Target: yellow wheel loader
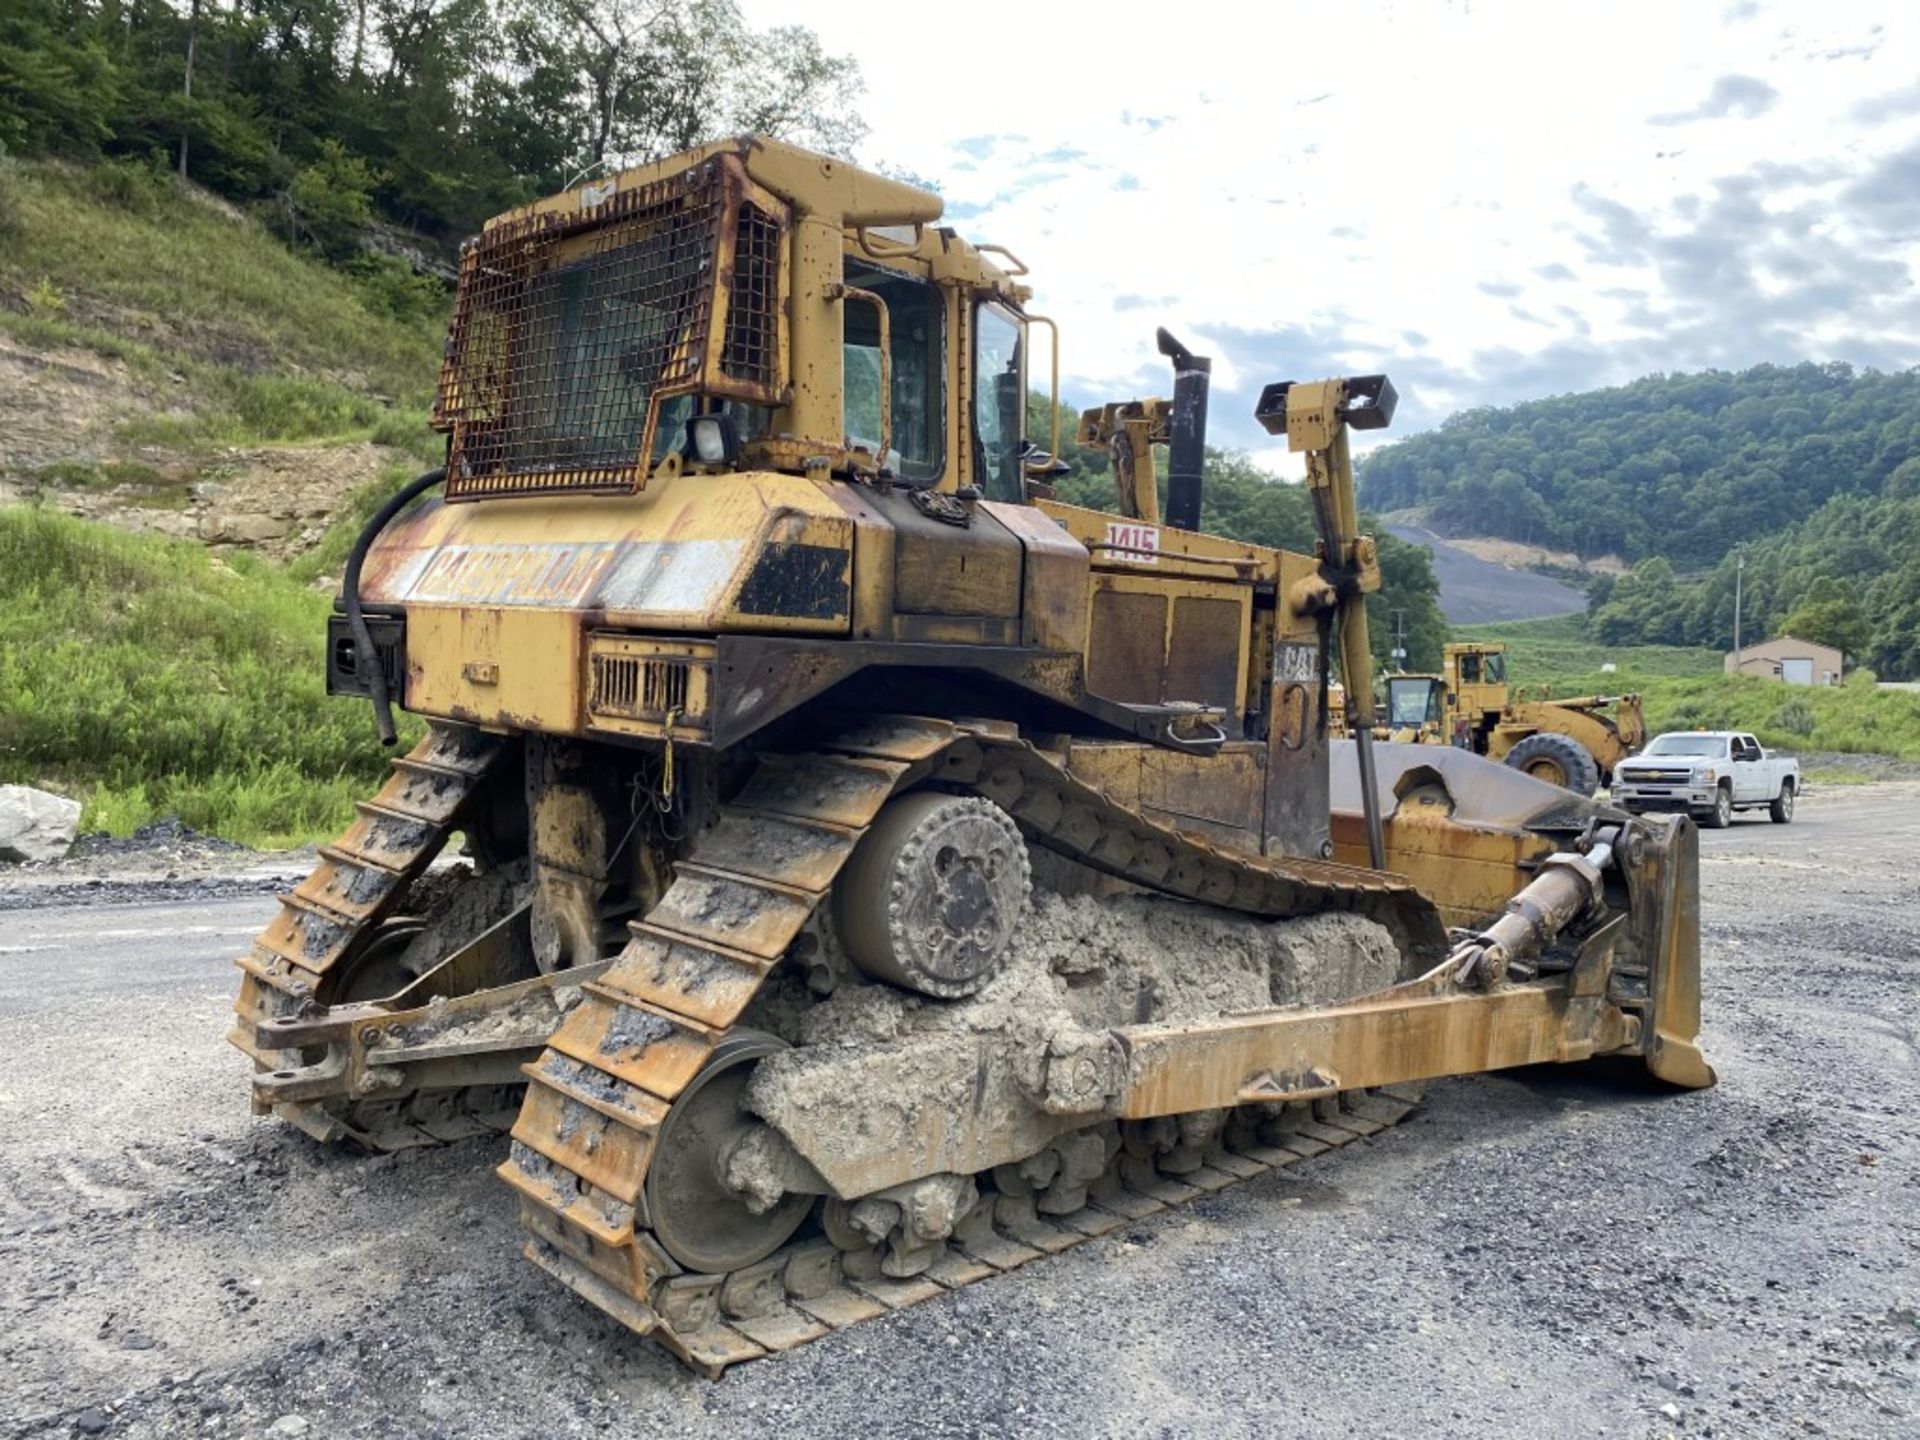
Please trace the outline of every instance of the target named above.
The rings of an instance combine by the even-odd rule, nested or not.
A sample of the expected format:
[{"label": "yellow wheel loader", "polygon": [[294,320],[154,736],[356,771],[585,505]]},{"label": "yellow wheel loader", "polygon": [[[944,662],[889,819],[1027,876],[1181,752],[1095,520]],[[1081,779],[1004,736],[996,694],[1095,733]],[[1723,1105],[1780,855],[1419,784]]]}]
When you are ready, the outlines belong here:
[{"label": "yellow wheel loader", "polygon": [[[584,1300],[709,1375],[1034,1260],[1188,1199],[1370,1137],[1407,1114],[1432,1076],[1630,1056],[1678,1087],[1713,1083],[1699,1050],[1696,835],[1685,817],[1633,819],[1465,753],[1372,743],[1363,595],[1379,582],[1371,540],[1355,532],[1348,430],[1387,424],[1394,394],[1382,375],[1268,386],[1258,415],[1307,460],[1322,553],[1297,555],[1199,533],[1208,364],[1169,337],[1172,480],[1166,515],[1129,454],[1111,513],[1040,500],[1022,427],[1037,316],[1018,260],[941,227],[938,197],[783,144],[742,138],[625,172],[499,217],[465,248],[436,409],[447,461],[374,515],[349,558],[327,652],[331,690],[363,700],[390,741],[395,705],[425,718],[425,733],[244,956],[232,1041],[254,1061],[253,1104],[320,1139],[384,1151],[506,1130],[500,1192],[519,1206],[526,1258]],[[1344,660],[1361,738],[1333,744],[1326,720],[1329,659]]]},{"label": "yellow wheel loader", "polygon": [[1550,783],[1589,797],[1603,784],[1610,784],[1616,764],[1637,752],[1648,738],[1638,695],[1525,700],[1509,689],[1504,643],[1459,643],[1445,646],[1443,675],[1403,674],[1387,677],[1387,732],[1393,739],[1413,743],[1453,745],[1502,762]]}]

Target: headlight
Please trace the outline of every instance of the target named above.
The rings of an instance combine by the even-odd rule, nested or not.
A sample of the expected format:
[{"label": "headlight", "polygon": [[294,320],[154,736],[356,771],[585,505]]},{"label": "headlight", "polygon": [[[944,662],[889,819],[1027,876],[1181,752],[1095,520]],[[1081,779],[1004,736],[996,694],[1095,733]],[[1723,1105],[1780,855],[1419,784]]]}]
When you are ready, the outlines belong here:
[{"label": "headlight", "polygon": [[1702,772],[1700,772],[1698,777],[1702,783],[1707,783],[1709,784],[1717,782],[1718,776],[1717,770],[1713,767],[1709,766]]},{"label": "headlight", "polygon": [[738,462],[739,442],[731,417],[721,414],[691,416],[687,422],[685,452],[705,464],[734,464]]}]

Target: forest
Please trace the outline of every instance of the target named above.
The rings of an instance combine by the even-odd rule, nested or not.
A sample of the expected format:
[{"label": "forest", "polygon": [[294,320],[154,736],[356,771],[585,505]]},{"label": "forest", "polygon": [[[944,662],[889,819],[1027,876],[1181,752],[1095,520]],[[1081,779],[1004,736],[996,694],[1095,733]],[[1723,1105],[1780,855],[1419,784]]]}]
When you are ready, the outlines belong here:
[{"label": "forest", "polygon": [[488,217],[623,159],[668,153],[720,134],[758,130],[844,154],[864,132],[854,107],[861,88],[855,61],[827,54],[806,27],[751,28],[729,0],[226,0],[9,0],[0,10],[0,152],[85,159],[104,156],[173,171],[258,214],[289,239],[365,268],[400,255],[445,257]]},{"label": "forest", "polygon": [[1439,427],[1373,451],[1361,468],[1362,498],[1379,511],[1421,507],[1441,532],[1494,536],[1595,557],[1613,555],[1634,563],[1629,574],[1592,581],[1589,611],[1594,636],[1612,645],[1683,644],[1732,648],[1737,578],[1745,640],[1786,632],[1833,645],[1890,679],[1920,675],[1920,370],[1887,374],[1835,364],[1649,376],[1626,386],[1456,414]]}]

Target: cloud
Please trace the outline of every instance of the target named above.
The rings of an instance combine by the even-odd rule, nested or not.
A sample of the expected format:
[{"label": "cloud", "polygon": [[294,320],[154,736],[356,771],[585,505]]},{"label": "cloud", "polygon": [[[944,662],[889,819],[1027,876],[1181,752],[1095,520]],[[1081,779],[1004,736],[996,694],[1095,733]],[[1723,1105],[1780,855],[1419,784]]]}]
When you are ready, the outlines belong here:
[{"label": "cloud", "polygon": [[1138,5],[1116,0],[1117,23],[1089,29],[1072,7],[975,0],[981,25],[1016,24],[1025,54],[1072,55],[1036,86],[1030,66],[979,66],[936,107],[925,104],[930,21],[874,27],[859,9],[801,0],[739,0],[754,23],[810,23],[833,49],[859,58],[876,120],[872,144],[903,165],[941,177],[950,219],[969,240],[1009,243],[1033,268],[1036,308],[1062,322],[1062,385],[1071,404],[1167,392],[1166,362],[1153,352],[1153,325],[1165,323],[1215,359],[1215,437],[1272,463],[1273,443],[1251,423],[1252,396],[1270,379],[1387,370],[1407,397],[1391,433],[1401,435],[1457,409],[1630,380],[1642,373],[1822,358],[1898,367],[1920,359],[1920,26],[1906,20],[1913,0],[1854,0],[1849,6],[1783,7],[1614,0],[1603,27],[1577,8],[1519,0],[1395,7],[1394,23],[1370,29],[1366,65],[1338,75],[1273,69],[1273,53],[1329,53],[1351,40],[1351,19],[1338,10],[1246,7],[1229,46],[1204,27],[1157,27],[1151,92],[1115,82],[1138,68]]},{"label": "cloud", "polygon": [[1582,182],[1574,187],[1571,195],[1575,208],[1599,224],[1599,232],[1587,231],[1579,234],[1578,239],[1590,259],[1602,264],[1625,266],[1641,262],[1646,258],[1649,235],[1647,223],[1641,212],[1609,197],[1599,194]]},{"label": "cloud", "polygon": [[1692,110],[1660,113],[1649,117],[1648,123],[1658,126],[1673,126],[1700,120],[1737,116],[1752,118],[1764,114],[1778,102],[1781,94],[1774,86],[1756,77],[1740,74],[1725,74],[1716,78],[1706,99]]},{"label": "cloud", "polygon": [[1920,140],[1915,140],[1903,148],[1883,157],[1865,174],[1841,191],[1840,201],[1868,227],[1883,234],[1909,239],[1920,229]]},{"label": "cloud", "polygon": [[1877,125],[1909,115],[1920,114],[1920,80],[1904,87],[1860,100],[1851,107],[1850,118],[1862,124]]}]

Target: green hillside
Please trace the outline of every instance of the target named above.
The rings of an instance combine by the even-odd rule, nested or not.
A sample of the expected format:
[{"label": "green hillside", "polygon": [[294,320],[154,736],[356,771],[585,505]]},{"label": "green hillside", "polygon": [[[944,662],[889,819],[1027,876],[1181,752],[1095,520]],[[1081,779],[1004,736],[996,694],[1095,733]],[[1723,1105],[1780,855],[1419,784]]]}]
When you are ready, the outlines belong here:
[{"label": "green hillside", "polygon": [[1596,557],[1611,553],[1636,563],[1631,576],[1596,580],[1591,611],[1594,637],[1616,645],[1675,644],[1731,648],[1739,551],[1744,551],[1742,621],[1748,637],[1790,633],[1832,644],[1891,679],[1920,676],[1920,370],[1886,374],[1837,365],[1806,365],[1684,375],[1655,375],[1621,387],[1457,414],[1438,428],[1381,447],[1367,457],[1361,475],[1363,500],[1385,511],[1418,506],[1442,533],[1493,536]]},{"label": "green hillside", "polygon": [[[338,830],[386,768],[364,710],[323,695],[324,624],[331,597],[309,582],[337,567],[347,536],[384,488],[419,466],[409,461],[350,502],[326,543],[288,568],[241,553],[215,561],[200,544],[133,535],[26,505],[0,507],[0,781],[43,784],[86,801],[85,826],[122,833],[167,814],[222,837],[260,845],[299,844]],[[439,285],[410,298],[291,251],[254,221],[141,168],[0,162],[0,339],[25,355],[91,353],[109,364],[99,394],[127,417],[76,442],[124,455],[213,455],[223,446],[285,440],[318,445],[373,439],[430,459],[440,444],[426,424],[447,300]],[[152,480],[152,504],[168,504],[156,469],[133,461],[62,461],[51,467],[64,485]]]},{"label": "green hillside", "polygon": [[149,387],[157,399],[119,429],[119,441],[194,450],[264,441],[341,441],[370,439],[431,455],[436,441],[426,427],[448,302],[442,285],[397,282],[389,273],[357,277],[291,251],[255,222],[138,164],[108,164],[91,167],[0,161],[0,333],[33,350],[77,347],[121,363],[132,387]]},{"label": "green hillside", "polygon": [[1661,555],[1682,571],[1713,565],[1737,544],[1805,520],[1836,495],[1920,495],[1920,371],[1885,374],[1838,364],[1649,376],[1624,386],[1456,414],[1437,428],[1380,447],[1367,455],[1361,474],[1364,501],[1384,511],[1422,505],[1440,529],[1483,534],[1594,556],[1612,553],[1631,561]]},{"label": "green hillside", "polygon": [[275,566],[243,555],[216,563],[199,544],[131,534],[25,506],[0,507],[0,781],[46,785],[87,800],[83,826],[122,833],[159,816],[176,815],[198,829],[256,845],[296,845],[337,830],[350,817],[352,801],[376,787],[386,768],[365,708],[324,696],[324,623],[330,600]]}]

